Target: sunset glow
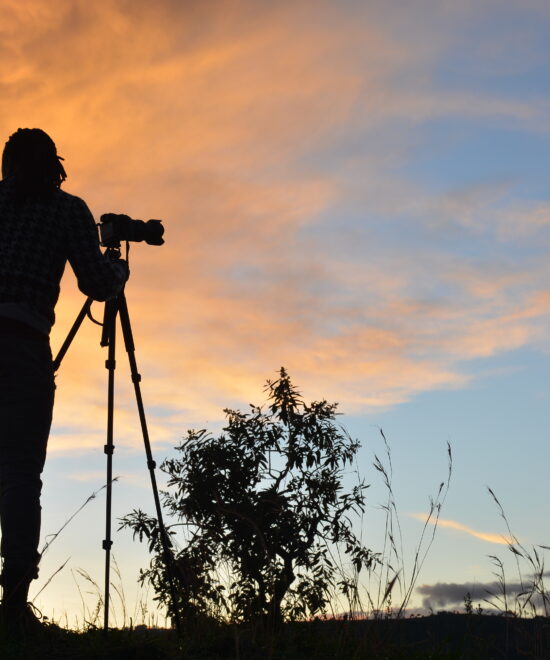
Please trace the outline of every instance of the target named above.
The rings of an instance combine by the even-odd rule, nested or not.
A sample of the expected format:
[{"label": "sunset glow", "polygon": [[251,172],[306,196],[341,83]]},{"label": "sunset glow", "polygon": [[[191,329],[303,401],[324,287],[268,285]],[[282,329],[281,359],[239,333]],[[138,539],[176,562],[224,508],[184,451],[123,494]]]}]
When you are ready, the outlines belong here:
[{"label": "sunset glow", "polygon": [[[19,127],[41,127],[54,138],[69,175],[63,189],[84,199],[97,219],[105,211],[164,220],[166,244],[160,248],[132,243],[127,293],[154,450],[161,462],[189,428],[221,428],[224,408],[263,403],[262,385],[284,365],[307,399],[338,400],[343,422],[365,443],[359,468],[368,483],[375,478],[370,463],[381,425],[393,443],[397,491],[408,510],[421,511],[432,485],[440,480],[446,441],[450,440],[455,458],[452,486],[424,581],[463,582],[479,569],[482,580],[490,571],[478,542],[506,543],[483,487],[493,485],[530,543],[549,543],[543,492],[550,452],[548,440],[550,258],[548,43],[550,12],[545,1],[411,2],[208,0],[116,0],[2,1],[0,126],[5,139]],[[106,375],[99,328],[86,320],[61,367],[45,483],[43,535],[53,532],[103,481]],[[102,502],[98,496],[49,551],[44,580],[70,554],[71,563],[41,596],[44,609],[81,617],[70,567],[84,567],[101,579]],[[118,515],[151,502],[126,357],[118,356],[115,473],[123,475],[115,490]],[[84,301],[67,266],[51,341],[55,354]],[[148,562],[145,550],[123,535],[113,549],[134,588],[138,567]],[[462,542],[464,561],[447,576],[445,557]],[[415,516],[404,523],[412,544],[421,526]]]}]

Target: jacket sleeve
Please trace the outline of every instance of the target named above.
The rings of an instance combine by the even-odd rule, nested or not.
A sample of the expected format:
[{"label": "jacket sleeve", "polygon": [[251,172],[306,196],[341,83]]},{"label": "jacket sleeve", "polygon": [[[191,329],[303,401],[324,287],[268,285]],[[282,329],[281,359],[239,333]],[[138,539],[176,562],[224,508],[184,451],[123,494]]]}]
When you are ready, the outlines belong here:
[{"label": "jacket sleeve", "polygon": [[127,278],[127,270],[122,263],[112,262],[100,249],[97,228],[93,216],[83,200],[74,197],[71,215],[68,223],[66,240],[68,260],[76,276],[80,291],[98,301],[104,301],[114,297],[120,292]]}]

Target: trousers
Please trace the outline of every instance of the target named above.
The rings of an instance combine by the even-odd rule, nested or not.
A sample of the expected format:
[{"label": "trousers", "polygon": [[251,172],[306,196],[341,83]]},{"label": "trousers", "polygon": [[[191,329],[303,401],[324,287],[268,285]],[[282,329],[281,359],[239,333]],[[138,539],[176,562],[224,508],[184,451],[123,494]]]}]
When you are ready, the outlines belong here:
[{"label": "trousers", "polygon": [[40,499],[42,486],[41,475],[45,464],[47,445],[52,419],[55,389],[51,350],[48,337],[33,333],[18,332],[0,325],[0,517],[1,535],[0,552],[3,561],[2,580],[5,601],[7,593],[19,587],[28,588],[30,581],[38,576],[41,511]]}]

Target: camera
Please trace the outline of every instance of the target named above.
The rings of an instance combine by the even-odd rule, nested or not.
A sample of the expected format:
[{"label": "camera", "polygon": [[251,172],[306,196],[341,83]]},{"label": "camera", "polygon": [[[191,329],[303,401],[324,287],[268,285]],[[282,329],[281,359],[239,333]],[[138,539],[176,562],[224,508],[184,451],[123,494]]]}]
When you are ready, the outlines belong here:
[{"label": "camera", "polygon": [[102,215],[98,224],[100,236],[101,245],[108,248],[119,248],[121,241],[130,241],[139,242],[144,241],[150,245],[161,245],[165,242],[162,237],[164,232],[164,228],[161,220],[151,219],[147,221],[133,219],[126,215],[122,214],[107,213]]}]

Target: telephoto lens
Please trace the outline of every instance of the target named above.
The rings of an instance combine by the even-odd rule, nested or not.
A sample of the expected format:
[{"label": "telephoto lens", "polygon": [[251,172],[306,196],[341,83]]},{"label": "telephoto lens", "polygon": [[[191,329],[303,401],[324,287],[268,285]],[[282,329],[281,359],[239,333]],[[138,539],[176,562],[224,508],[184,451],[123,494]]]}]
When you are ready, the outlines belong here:
[{"label": "telephoto lens", "polygon": [[105,247],[112,248],[120,247],[120,241],[145,242],[150,245],[161,245],[165,243],[162,237],[164,233],[164,228],[161,220],[152,219],[145,221],[132,218],[124,214],[107,213],[101,216],[99,226],[101,245]]}]

